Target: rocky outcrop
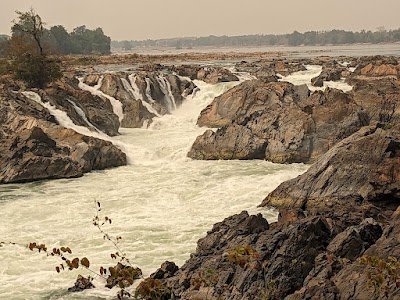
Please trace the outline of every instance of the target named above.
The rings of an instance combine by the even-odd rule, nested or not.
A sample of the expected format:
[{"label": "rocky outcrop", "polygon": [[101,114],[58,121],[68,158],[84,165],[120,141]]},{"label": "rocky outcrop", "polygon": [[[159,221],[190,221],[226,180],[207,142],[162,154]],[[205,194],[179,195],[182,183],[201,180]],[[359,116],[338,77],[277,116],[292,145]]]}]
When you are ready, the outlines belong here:
[{"label": "rocky outcrop", "polygon": [[239,72],[244,72],[248,73],[265,82],[275,82],[279,80],[278,73],[282,76],[287,76],[295,72],[304,71],[306,70],[305,65],[310,63],[310,60],[306,59],[299,60],[295,59],[288,60],[286,59],[272,59],[266,60],[252,62],[242,61],[236,64],[235,68]]},{"label": "rocky outcrop", "polygon": [[156,71],[147,72],[146,70],[130,75],[126,73],[107,73],[101,76],[92,74],[86,76],[84,82],[89,85],[95,85],[96,80],[101,92],[105,94],[106,102],[108,96],[112,97],[122,103],[123,115],[121,122],[121,127],[136,128],[151,124],[153,117],[170,113],[182,104],[184,100],[188,95],[192,94],[196,86],[192,82],[171,74],[166,74]]},{"label": "rocky outcrop", "polygon": [[[263,292],[270,292],[270,299],[283,299],[284,296],[293,292],[301,286],[304,279],[312,267],[314,258],[325,248],[330,239],[330,233],[326,222],[321,217],[314,217],[302,220],[291,227],[285,227],[280,224],[275,224],[271,227],[261,215],[249,216],[245,211],[214,225],[205,238],[199,240],[196,252],[173,276],[163,280],[182,299],[189,299],[204,298],[207,293],[209,299],[262,299]],[[247,249],[248,255],[245,254],[239,258],[242,249]],[[204,283],[201,276],[207,277],[209,284]],[[268,286],[273,282],[272,290]],[[294,263],[295,258],[298,262]]]},{"label": "rocky outcrop", "polygon": [[39,92],[44,102],[48,102],[60,110],[65,111],[71,120],[77,125],[86,127],[90,130],[103,132],[110,136],[115,136],[119,134],[118,131],[120,124],[118,116],[113,113],[113,109],[109,101],[109,100],[90,94],[90,92],[81,90],[78,86],[79,81],[75,78],[65,76],[60,80],[52,84],[47,88]]},{"label": "rocky outcrop", "polygon": [[352,92],[354,100],[368,113],[372,120],[380,122],[395,123],[400,116],[400,81],[389,78],[378,79],[380,78],[356,79],[350,79],[354,85]]},{"label": "rocky outcrop", "polygon": [[333,68],[329,69],[324,67],[320,75],[311,79],[311,83],[313,86],[322,87],[324,81],[338,81],[340,80],[342,76],[342,72],[343,72],[345,68],[344,67],[340,68]]},{"label": "rocky outcrop", "polygon": [[315,208],[327,210],[337,207],[347,207],[352,209],[365,203],[371,203],[376,206],[387,207],[389,198],[391,205],[398,205],[400,198],[400,130],[399,126],[386,130],[376,126],[365,127],[337,144],[313,164],[306,173],[294,179],[283,183],[264,200],[262,206],[269,205],[282,208]]},{"label": "rocky outcrop", "polygon": [[172,66],[171,70],[181,76],[188,77],[192,80],[202,80],[208,83],[213,84],[224,82],[239,81],[239,78],[230,71],[224,68],[220,67],[208,67],[197,65],[181,65],[179,66]]},{"label": "rocky outcrop", "polygon": [[361,57],[358,62],[358,64],[355,70],[352,75],[352,77],[385,77],[400,78],[400,66],[398,62],[397,58],[393,57],[373,56],[371,57]]},{"label": "rocky outcrop", "polygon": [[[367,263],[363,263],[366,259],[360,259],[365,255],[387,262],[389,257],[399,257],[400,242],[399,238],[400,232],[398,224],[399,220],[392,216],[382,234],[378,224],[372,224],[370,219],[364,220],[360,225],[350,227],[344,232],[335,237],[326,248],[331,249],[337,241],[344,237],[348,237],[350,232],[358,232],[361,228],[360,234],[354,234],[357,238],[349,239],[347,243],[342,243],[337,249],[337,255],[332,254],[329,250],[316,257],[314,267],[305,280],[302,288],[291,295],[287,296],[284,300],[323,299],[321,300],[336,299],[387,299],[394,300],[400,298],[400,290],[396,287],[396,283],[387,278],[383,280],[382,287],[375,290],[369,283],[372,274],[378,274],[376,269]],[[362,242],[362,236],[369,241],[366,250],[363,246],[357,248]],[[352,260],[346,257],[347,254],[351,254]]]},{"label": "rocky outcrop", "polygon": [[208,130],[194,142],[188,156],[195,159],[264,159],[278,163],[309,162],[314,160],[320,155],[324,153],[340,140],[352,134],[364,125],[368,124],[369,119],[352,99],[350,95],[338,90],[332,89],[315,92],[308,98],[309,92],[306,86],[295,86],[287,82],[267,83],[260,81],[246,81],[217,98],[201,114],[197,124],[205,126],[223,126],[215,132]]},{"label": "rocky outcrop", "polygon": [[[259,215],[250,217],[245,211],[214,225],[205,238],[199,239],[196,251],[180,269],[176,270],[172,263],[164,263],[162,268],[155,273],[162,275],[150,277],[159,279],[166,286],[174,292],[176,299],[247,299],[283,299],[287,300],[314,299],[374,299],[374,289],[368,285],[367,273],[374,271],[370,266],[363,264],[360,258],[364,255],[375,255],[382,259],[388,259],[388,255],[397,257],[400,244],[399,236],[399,226],[395,226],[395,218],[388,220],[383,225],[370,218],[353,218],[352,222],[344,231],[337,233],[338,227],[333,228],[331,219],[323,214],[313,215],[310,211],[310,216],[290,221],[282,220],[271,225]],[[397,299],[400,292],[392,282],[388,294],[388,299]],[[166,266],[172,266],[173,272],[165,272]]]},{"label": "rocky outcrop", "polygon": [[86,172],[124,165],[126,164],[126,155],[110,142],[82,135],[72,130],[61,127],[47,109],[38,103],[18,93],[3,91],[0,96],[0,118],[1,122],[0,135],[0,183],[25,182],[44,179],[66,178],[82,176]]}]

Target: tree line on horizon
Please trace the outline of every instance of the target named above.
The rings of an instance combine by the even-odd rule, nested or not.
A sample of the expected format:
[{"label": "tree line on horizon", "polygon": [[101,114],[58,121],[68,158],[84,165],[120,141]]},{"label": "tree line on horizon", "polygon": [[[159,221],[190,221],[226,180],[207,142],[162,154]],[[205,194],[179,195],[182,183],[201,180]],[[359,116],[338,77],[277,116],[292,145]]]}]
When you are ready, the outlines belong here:
[{"label": "tree line on horizon", "polygon": [[249,46],[297,46],[334,45],[364,43],[389,43],[400,42],[400,29],[386,31],[382,26],[376,32],[363,30],[356,32],[342,30],[320,31],[309,31],[302,33],[295,31],[290,34],[282,34],[278,35],[270,34],[263,35],[219,36],[211,35],[207,37],[198,37],[176,38],[152,40],[148,39],[139,41],[137,40],[111,41],[111,47],[126,50],[130,50],[134,48],[157,47],[191,48],[211,46],[216,47]]},{"label": "tree line on horizon", "polygon": [[[64,26],[60,25],[53,26],[49,29],[43,28],[42,41],[46,48],[49,54],[111,54],[111,38],[105,35],[101,27],[91,30],[84,25],[77,27],[70,32],[67,31]],[[0,57],[6,55],[7,49],[12,38],[22,34],[14,27],[11,29],[12,33],[11,37],[4,35],[0,35]]]}]

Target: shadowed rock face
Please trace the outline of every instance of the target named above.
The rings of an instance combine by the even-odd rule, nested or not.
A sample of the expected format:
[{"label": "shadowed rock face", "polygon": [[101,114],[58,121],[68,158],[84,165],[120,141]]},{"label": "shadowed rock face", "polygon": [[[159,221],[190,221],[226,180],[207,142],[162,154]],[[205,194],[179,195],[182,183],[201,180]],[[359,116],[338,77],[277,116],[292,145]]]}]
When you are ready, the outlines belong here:
[{"label": "shadowed rock face", "polygon": [[294,179],[283,183],[263,201],[262,206],[269,205],[282,208],[299,208],[322,207],[334,209],[337,205],[350,207],[366,201],[370,201],[379,206],[387,206],[388,199],[394,199],[400,202],[400,130],[398,126],[386,131],[376,126],[365,127],[337,144],[313,164],[306,173]]},{"label": "shadowed rock face", "polygon": [[[113,113],[113,109],[109,101],[93,95],[90,92],[81,90],[78,86],[78,79],[71,77],[63,77],[62,79],[51,85],[46,89],[39,92],[44,102],[48,102],[60,110],[65,111],[72,121],[77,125],[87,127],[92,131],[94,127],[110,136],[115,136],[119,134],[118,131],[120,124],[118,116]],[[88,120],[93,126],[92,128],[82,117],[77,111],[77,107],[82,110]]]},{"label": "shadowed rock face", "polygon": [[394,109],[394,113],[392,118],[394,123],[398,122],[400,117],[400,86],[399,81],[392,78],[365,78],[363,79],[351,79],[351,81],[354,86],[352,93],[353,97],[357,104],[363,107],[364,109],[374,121],[382,121],[382,114],[389,113],[391,109]]},{"label": "shadowed rock face", "polygon": [[[328,243],[330,239],[329,228],[322,218],[314,217],[302,220],[290,227],[284,227],[279,224],[275,224],[271,228],[266,220],[259,215],[250,217],[245,211],[214,225],[212,230],[208,232],[207,236],[199,240],[196,252],[178,271],[173,273],[171,277],[163,280],[173,288],[174,292],[183,299],[190,299],[203,298],[208,291],[208,299],[247,299],[262,299],[262,293],[265,289],[265,282],[276,281],[273,299],[282,299],[286,294],[290,294],[300,287],[305,277],[311,269],[314,257],[320,253]],[[266,273],[262,271],[257,264],[241,266],[228,260],[228,252],[239,246],[250,246],[258,255],[260,260],[265,262]],[[201,286],[199,290],[191,283],[198,277],[199,272],[206,274],[210,268],[217,277],[216,282],[209,288]],[[295,258],[299,260],[299,265],[295,266],[291,261]],[[306,263],[300,265],[301,260]]]},{"label": "shadowed rock face", "polygon": [[[122,119],[121,126],[131,128],[143,127],[146,124],[150,124],[153,118],[157,115],[164,115],[171,112],[182,104],[185,98],[192,93],[196,86],[192,82],[171,74],[165,74],[155,71],[148,72],[142,71],[134,75],[133,84],[136,85],[137,91],[133,90],[128,74],[122,73],[104,74],[100,89],[102,92],[119,100],[123,105],[124,118]],[[88,84],[92,83],[94,75],[89,75],[84,79]]]},{"label": "shadowed rock face", "polygon": [[72,130],[59,126],[54,118],[44,107],[20,94],[5,91],[0,94],[0,118],[1,122],[0,135],[0,183],[25,182],[44,179],[66,178],[82,176],[86,172],[124,165],[126,164],[126,155],[111,143],[106,141],[82,135]]},{"label": "shadowed rock face", "polygon": [[265,159],[276,163],[310,162],[329,149],[337,142],[355,132],[369,121],[367,117],[349,95],[339,90],[331,89],[315,92],[309,98],[309,92],[306,86],[295,86],[287,82],[267,83],[260,81],[245,81],[214,100],[201,114],[198,121],[198,125],[214,127],[222,125],[216,132],[209,130],[197,138],[188,154],[189,157],[196,159]]}]

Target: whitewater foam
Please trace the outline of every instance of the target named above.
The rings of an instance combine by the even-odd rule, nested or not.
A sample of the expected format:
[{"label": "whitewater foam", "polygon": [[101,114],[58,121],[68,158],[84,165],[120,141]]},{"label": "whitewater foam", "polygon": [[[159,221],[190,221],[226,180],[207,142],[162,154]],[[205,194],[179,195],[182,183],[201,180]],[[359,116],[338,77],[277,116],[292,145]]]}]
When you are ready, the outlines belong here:
[{"label": "whitewater foam", "polygon": [[19,244],[0,247],[0,296],[6,299],[115,299],[116,289],[110,290],[104,287],[104,281],[97,277],[94,282],[96,288],[73,294],[65,292],[72,285],[78,274],[88,275],[84,270],[56,273],[54,267],[60,263],[57,259],[29,251],[24,245],[32,241],[43,242],[50,246],[69,246],[73,251],[73,257],[88,257],[94,270],[116,264],[109,257],[115,250],[90,223],[95,212],[94,201],[100,201],[103,213],[112,219],[112,224],[105,229],[110,235],[122,235],[121,245],[132,262],[142,268],[146,277],[166,260],[173,261],[180,265],[195,251],[197,240],[205,235],[212,225],[233,214],[246,210],[252,213],[261,213],[271,222],[277,219],[277,211],[257,207],[264,197],[282,182],[303,173],[307,167],[299,164],[281,165],[259,160],[237,161],[195,161],[186,157],[187,152],[196,137],[206,130],[195,125],[199,112],[217,96],[239,83],[225,83],[211,85],[196,80],[199,91],[171,114],[155,119],[149,129],[121,129],[121,135],[111,139],[129,145],[128,149],[134,157],[134,165],[90,173],[79,179],[68,179],[2,186],[0,197],[0,209],[2,213],[0,220],[0,234],[2,241],[13,241]]}]

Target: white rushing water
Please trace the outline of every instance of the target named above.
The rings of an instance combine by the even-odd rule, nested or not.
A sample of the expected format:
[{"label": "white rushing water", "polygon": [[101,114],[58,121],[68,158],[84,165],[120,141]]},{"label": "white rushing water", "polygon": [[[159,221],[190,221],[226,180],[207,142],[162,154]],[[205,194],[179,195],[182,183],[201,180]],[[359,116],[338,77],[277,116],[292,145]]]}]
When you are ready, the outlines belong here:
[{"label": "white rushing water", "polygon": [[322,67],[318,65],[306,65],[307,70],[303,71],[295,72],[287,76],[281,76],[280,81],[286,81],[291,83],[295,85],[299,85],[306,84],[311,91],[320,90],[325,90],[327,87],[339,89],[347,92],[352,90],[352,86],[346,83],[344,79],[342,79],[339,81],[324,81],[323,86],[321,87],[316,87],[311,84],[311,79],[319,75],[322,71]]},{"label": "white rushing water", "polygon": [[123,106],[121,102],[113,97],[108,95],[104,93],[100,90],[101,84],[102,86],[103,77],[100,77],[98,84],[96,86],[92,87],[88,85],[83,82],[83,78],[79,78],[79,88],[80,88],[100,97],[107,98],[110,102],[113,108],[113,112],[119,117],[119,121],[121,122],[124,116],[123,110]]},{"label": "white rushing water", "polygon": [[[43,242],[49,247],[70,246],[74,257],[88,256],[93,269],[114,264],[109,255],[116,251],[102,236],[91,223],[95,212],[94,200],[101,202],[103,213],[112,219],[113,223],[105,228],[110,235],[122,235],[121,246],[134,264],[142,268],[145,276],[156,270],[166,259],[182,265],[195,250],[197,240],[205,235],[212,225],[233,214],[246,210],[252,213],[260,212],[271,221],[276,220],[276,212],[256,207],[266,195],[284,181],[303,173],[307,167],[303,165],[281,165],[258,160],[246,161],[195,161],[187,158],[186,154],[196,137],[206,130],[195,125],[199,113],[212,99],[237,83],[226,83],[213,86],[198,81],[199,91],[172,114],[155,119],[149,129],[123,129],[120,136],[112,139],[129,146],[125,149],[133,158],[133,163],[128,166],[87,174],[81,178],[46,181],[24,184],[0,185],[0,242],[15,241],[16,245],[4,244],[0,246],[0,299],[114,299],[117,291],[105,288],[102,279],[96,278],[94,282],[97,288],[74,294],[67,293],[66,289],[72,285],[79,273],[86,275],[91,274],[84,270],[56,273],[55,267],[59,262],[56,258],[29,251],[25,246],[30,242]],[[60,114],[53,110],[52,114]]]}]

